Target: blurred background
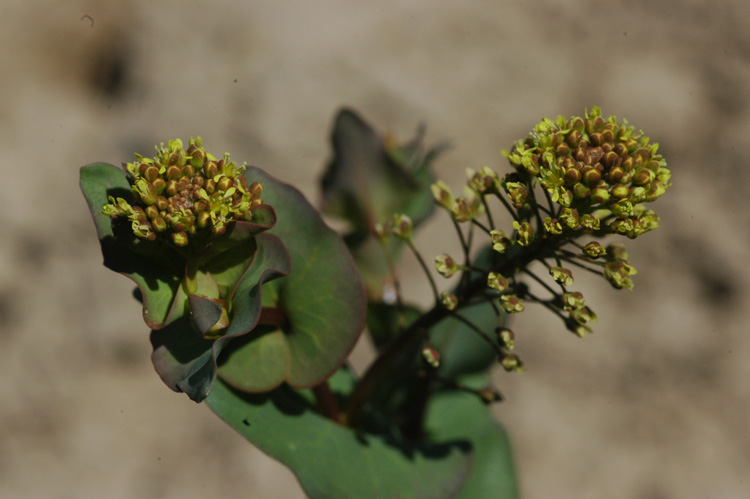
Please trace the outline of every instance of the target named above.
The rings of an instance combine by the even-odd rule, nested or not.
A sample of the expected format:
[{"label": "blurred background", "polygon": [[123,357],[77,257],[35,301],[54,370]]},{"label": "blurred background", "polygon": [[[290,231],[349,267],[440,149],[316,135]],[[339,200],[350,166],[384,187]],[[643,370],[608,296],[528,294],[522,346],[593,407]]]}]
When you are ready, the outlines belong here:
[{"label": "blurred background", "polygon": [[[261,167],[318,201],[318,182],[330,153],[328,138],[333,114],[342,104],[356,108],[378,129],[408,140],[419,122],[426,123],[428,142],[448,139],[454,147],[436,162],[437,175],[459,190],[466,167],[507,169],[502,153],[544,116],[580,114],[593,104],[632,123],[660,143],[675,185],[654,205],[663,227],[627,245],[636,269],[635,292],[615,291],[605,281],[582,276],[576,283],[600,318],[593,335],[581,340],[569,334],[551,314],[529,307],[515,324],[517,350],[528,367],[524,374],[497,373],[496,384],[508,400],[494,408],[513,438],[523,494],[529,498],[738,498],[750,495],[750,336],[747,332],[749,223],[747,150],[750,133],[750,3],[686,1],[381,1],[368,4],[342,1],[43,1],[3,0],[0,13],[0,353],[0,498],[94,498],[303,497],[291,472],[254,449],[204,408],[167,389],[151,369],[148,335],[128,280],[104,268],[89,213],[78,188],[78,167],[96,161],[120,164],[170,138],[202,135],[207,149]],[[427,255],[445,251],[444,220],[437,216],[416,239]],[[402,275],[408,295],[427,301],[429,288],[406,258]],[[354,354],[360,362],[368,351],[365,345]]]}]

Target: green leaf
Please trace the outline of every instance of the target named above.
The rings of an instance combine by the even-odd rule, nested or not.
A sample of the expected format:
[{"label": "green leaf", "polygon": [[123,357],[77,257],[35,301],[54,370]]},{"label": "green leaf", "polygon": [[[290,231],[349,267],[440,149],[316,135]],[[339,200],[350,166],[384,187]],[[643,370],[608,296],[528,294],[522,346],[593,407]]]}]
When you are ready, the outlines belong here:
[{"label": "green leaf", "polygon": [[[429,407],[426,422],[427,431],[432,440],[467,440],[474,452],[473,469],[468,480],[456,497],[468,499],[480,498],[513,499],[518,497],[519,493],[512,450],[506,430],[494,420],[489,407],[480,402],[476,396],[464,392],[448,391],[434,397]],[[470,380],[466,377],[461,380],[464,384],[471,384]],[[477,380],[480,386],[486,383],[486,379]]]},{"label": "green leaf", "polygon": [[364,325],[365,299],[360,276],[348,250],[339,236],[325,225],[319,214],[296,189],[273,178],[261,170],[250,168],[244,173],[250,183],[257,181],[264,185],[263,197],[276,211],[278,220],[276,226],[268,232],[283,240],[291,260],[291,271],[286,278],[272,283],[263,289],[274,300],[265,299],[263,306],[279,308],[289,322],[282,331],[266,329],[258,339],[235,344],[225,355],[219,372],[221,377],[232,386],[248,392],[258,392],[270,389],[285,381],[294,387],[303,388],[314,386],[324,380],[340,367],[353,347]]},{"label": "green leaf", "polygon": [[[433,346],[441,353],[440,375],[445,378],[456,379],[461,375],[479,373],[484,371],[497,362],[497,355],[494,349],[475,331],[463,322],[450,316],[439,322],[431,331]],[[490,304],[484,302],[479,304],[459,309],[457,313],[468,319],[495,342],[495,330],[499,324],[495,311]]]},{"label": "green leaf", "polygon": [[[384,140],[358,115],[353,110],[343,109],[337,114],[331,138],[334,155],[322,179],[323,201],[322,211],[339,217],[349,222],[352,231],[345,238],[364,278],[369,296],[378,299],[382,296],[383,282],[388,272],[388,266],[382,248],[372,235],[375,224],[397,213],[407,214],[417,226],[431,214],[434,208],[430,186],[434,180],[429,167],[434,158],[445,148],[442,144],[425,152],[422,144],[423,130],[408,144],[400,146],[391,140]],[[394,258],[399,252],[403,242],[393,242],[389,248]]]},{"label": "green leaf", "polygon": [[117,167],[106,164],[93,164],[82,167],[80,173],[80,185],[92,215],[100,242],[105,266],[110,269],[126,276],[135,282],[139,289],[143,300],[143,319],[154,330],[165,326],[167,317],[184,271],[184,258],[168,246],[143,240],[136,241],[128,222],[113,224],[109,216],[102,214],[102,207],[108,203],[108,196],[121,197],[129,202],[133,201],[125,172]]},{"label": "green leaf", "polygon": [[219,380],[207,399],[208,406],[228,424],[265,453],[292,469],[306,493],[312,498],[352,497],[383,498],[431,498],[453,497],[463,485],[471,466],[471,454],[465,442],[457,439],[441,439],[422,446],[414,446],[373,434],[359,434],[320,416],[311,409],[305,397],[285,385],[264,395],[253,395],[234,391]]},{"label": "green leaf", "polygon": [[[277,237],[267,234],[260,234],[244,244],[258,249],[251,253],[252,260],[243,262],[245,269],[231,296],[231,322],[224,335],[214,341],[204,339],[185,315],[161,330],[151,331],[151,341],[153,346],[152,361],[157,372],[165,383],[174,390],[185,392],[192,400],[199,402],[204,399],[213,386],[217,371],[217,359],[228,343],[236,338],[247,335],[247,339],[264,347],[269,337],[262,328],[256,328],[260,319],[262,298],[261,291],[263,284],[289,273],[289,260],[283,244]],[[274,350],[275,355],[264,355],[261,363],[246,367],[246,376],[263,379],[268,390],[282,383],[288,364],[288,355],[284,351],[280,354]],[[266,368],[269,364],[274,366],[275,370],[270,371]],[[177,298],[184,297],[184,290]],[[229,273],[236,274],[236,269]],[[277,374],[280,368],[282,375]]]}]

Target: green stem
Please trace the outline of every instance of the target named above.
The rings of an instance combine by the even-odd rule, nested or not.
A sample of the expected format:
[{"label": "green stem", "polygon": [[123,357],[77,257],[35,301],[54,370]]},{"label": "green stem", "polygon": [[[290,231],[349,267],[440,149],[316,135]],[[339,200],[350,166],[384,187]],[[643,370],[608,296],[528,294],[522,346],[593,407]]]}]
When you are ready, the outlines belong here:
[{"label": "green stem", "polygon": [[[401,358],[402,354],[419,343],[433,326],[452,314],[439,303],[417,319],[391,342],[375,360],[361,378],[350,395],[345,411],[344,422],[349,426],[355,428],[359,427],[364,409],[366,404],[379,384]],[[492,270],[508,276],[514,275],[533,261],[554,248],[546,248],[545,239],[540,239],[538,243],[534,243],[530,246],[512,256],[503,255],[503,260],[498,265],[494,266]],[[470,281],[458,291],[459,304],[468,303],[474,296],[484,294],[486,287],[486,278],[482,276]]]}]

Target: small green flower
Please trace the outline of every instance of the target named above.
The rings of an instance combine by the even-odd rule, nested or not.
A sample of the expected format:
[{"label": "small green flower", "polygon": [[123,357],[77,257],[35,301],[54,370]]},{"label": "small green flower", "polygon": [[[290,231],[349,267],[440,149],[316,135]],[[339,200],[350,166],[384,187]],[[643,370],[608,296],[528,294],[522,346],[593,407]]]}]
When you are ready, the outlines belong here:
[{"label": "small green flower", "polygon": [[455,199],[451,211],[454,220],[458,222],[466,222],[475,219],[482,211],[482,205],[480,199],[475,196],[460,196]]},{"label": "small green flower", "polygon": [[596,259],[607,254],[605,248],[597,241],[591,241],[583,247],[583,253],[589,257],[589,258]]},{"label": "small green flower", "polygon": [[514,174],[510,174],[504,178],[502,186],[514,207],[520,208],[526,205],[529,193],[527,185],[521,181],[513,181],[509,179],[514,178]]},{"label": "small green flower", "polygon": [[506,313],[519,313],[524,311],[525,307],[523,303],[520,298],[515,295],[502,295],[500,298],[500,305]]},{"label": "small green flower", "polygon": [[574,311],[582,309],[585,305],[585,300],[582,293],[578,292],[567,292],[562,295],[563,307],[566,311]]},{"label": "small green flower", "polygon": [[454,200],[453,193],[449,186],[445,184],[442,180],[438,180],[437,182],[431,185],[431,189],[435,203],[450,211],[452,209]]},{"label": "small green flower", "polygon": [[523,364],[519,357],[515,354],[511,353],[507,353],[500,359],[500,363],[503,368],[504,369],[509,372],[523,372],[525,369]]},{"label": "small green flower", "polygon": [[513,350],[514,346],[514,342],[515,336],[512,330],[504,327],[500,327],[496,329],[496,332],[500,345],[509,350]]},{"label": "small green flower", "polygon": [[488,167],[484,165],[478,173],[471,169],[467,169],[468,187],[480,195],[485,194],[491,194],[499,192],[500,184],[498,174]]},{"label": "small green flower", "polygon": [[401,239],[406,240],[410,240],[412,235],[413,229],[413,223],[410,217],[404,214],[396,214],[393,218],[393,227],[392,231],[395,236]]},{"label": "small green flower", "polygon": [[571,270],[561,267],[551,267],[549,270],[550,275],[552,276],[555,281],[567,287],[573,284],[573,279]]},{"label": "small green flower", "polygon": [[563,228],[561,222],[557,218],[545,217],[543,223],[545,230],[549,233],[553,235],[561,235],[563,232]]},{"label": "small green flower", "polygon": [[516,241],[519,245],[524,246],[528,246],[534,240],[535,234],[534,230],[530,223],[525,221],[520,223],[517,221],[513,221],[513,228],[517,231],[516,236]]},{"label": "small green flower", "polygon": [[435,259],[435,263],[437,271],[444,277],[448,278],[454,275],[459,268],[458,264],[456,262],[450,255],[446,254],[440,254]]},{"label": "small green flower", "polygon": [[509,280],[502,275],[498,273],[493,272],[489,272],[487,279],[487,286],[491,288],[502,293],[507,290],[509,286]]},{"label": "small green flower", "polygon": [[490,234],[492,242],[492,249],[497,252],[502,253],[506,252],[513,243],[513,241],[508,237],[506,233],[501,230],[491,230]]}]

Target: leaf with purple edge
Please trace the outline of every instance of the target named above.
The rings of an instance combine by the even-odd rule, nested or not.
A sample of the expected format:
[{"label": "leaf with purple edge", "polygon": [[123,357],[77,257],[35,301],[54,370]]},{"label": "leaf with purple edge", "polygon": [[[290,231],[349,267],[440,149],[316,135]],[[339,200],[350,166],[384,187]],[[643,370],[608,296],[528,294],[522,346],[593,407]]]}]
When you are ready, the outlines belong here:
[{"label": "leaf with purple edge", "polygon": [[[291,271],[288,277],[264,286],[264,294],[270,292],[262,305],[278,309],[285,315],[288,326],[264,333],[257,341],[244,341],[233,346],[223,359],[219,372],[222,379],[234,387],[245,391],[256,392],[267,390],[284,381],[295,387],[309,387],[320,383],[341,366],[356,342],[364,326],[365,298],[360,275],[345,244],[335,232],[326,226],[321,217],[298,190],[275,179],[259,169],[249,168],[244,174],[250,183],[257,181],[264,185],[263,199],[273,206],[278,215],[278,223],[268,232],[282,239],[291,259]],[[274,385],[270,384],[272,371],[278,377],[282,371],[279,364],[268,361],[272,358],[285,356],[283,377]],[[256,366],[265,366],[268,376],[250,374]]]}]

